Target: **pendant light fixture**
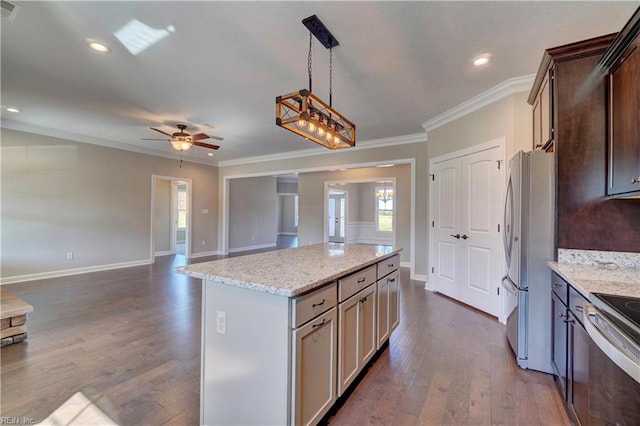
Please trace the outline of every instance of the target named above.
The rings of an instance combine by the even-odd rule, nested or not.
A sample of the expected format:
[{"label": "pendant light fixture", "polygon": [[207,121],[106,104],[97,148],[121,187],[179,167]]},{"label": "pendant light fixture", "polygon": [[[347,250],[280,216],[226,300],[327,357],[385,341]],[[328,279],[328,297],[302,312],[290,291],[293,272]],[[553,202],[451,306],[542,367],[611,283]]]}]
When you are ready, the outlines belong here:
[{"label": "pendant light fixture", "polygon": [[[309,82],[309,88],[276,97],[276,124],[305,138],[330,149],[350,148],[356,145],[356,128],[354,124],[332,108],[332,48],[340,44],[317,17],[314,15],[301,21],[309,30],[308,78]],[[312,92],[312,46],[313,42],[312,35],[316,37],[329,52],[329,105],[323,101]]]}]

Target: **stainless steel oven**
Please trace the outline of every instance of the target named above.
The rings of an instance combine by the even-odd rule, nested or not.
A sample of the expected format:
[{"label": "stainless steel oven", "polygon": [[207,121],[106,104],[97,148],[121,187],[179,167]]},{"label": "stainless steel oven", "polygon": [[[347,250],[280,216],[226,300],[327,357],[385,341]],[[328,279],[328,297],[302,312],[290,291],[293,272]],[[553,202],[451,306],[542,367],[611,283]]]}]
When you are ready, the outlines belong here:
[{"label": "stainless steel oven", "polygon": [[589,346],[589,425],[640,425],[640,299],[602,294],[594,294],[590,299],[591,304],[586,306],[583,313],[585,328],[591,340]]}]

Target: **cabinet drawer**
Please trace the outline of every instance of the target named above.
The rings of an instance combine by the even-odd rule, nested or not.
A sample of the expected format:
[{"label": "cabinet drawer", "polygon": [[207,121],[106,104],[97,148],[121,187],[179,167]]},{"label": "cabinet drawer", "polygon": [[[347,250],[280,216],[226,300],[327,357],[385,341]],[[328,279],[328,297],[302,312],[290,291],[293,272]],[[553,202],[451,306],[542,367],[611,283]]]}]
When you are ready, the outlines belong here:
[{"label": "cabinet drawer", "polygon": [[562,279],[559,275],[554,272],[552,272],[551,282],[553,294],[554,292],[560,300],[565,306],[568,305],[568,290],[569,286],[566,281]]},{"label": "cabinet drawer", "polygon": [[311,293],[292,299],[291,311],[292,313],[292,327],[296,328],[337,305],[337,283],[333,283]]},{"label": "cabinet drawer", "polygon": [[395,255],[391,257],[382,261],[377,264],[377,278],[380,279],[392,272],[398,269],[400,264],[400,255]]},{"label": "cabinet drawer", "polygon": [[577,290],[570,286],[569,287],[569,308],[577,320],[583,325],[583,315],[584,307],[588,304],[588,300],[580,294]]},{"label": "cabinet drawer", "polygon": [[339,280],[338,285],[339,301],[342,302],[366,287],[376,282],[377,276],[377,268],[376,264],[359,271]]}]

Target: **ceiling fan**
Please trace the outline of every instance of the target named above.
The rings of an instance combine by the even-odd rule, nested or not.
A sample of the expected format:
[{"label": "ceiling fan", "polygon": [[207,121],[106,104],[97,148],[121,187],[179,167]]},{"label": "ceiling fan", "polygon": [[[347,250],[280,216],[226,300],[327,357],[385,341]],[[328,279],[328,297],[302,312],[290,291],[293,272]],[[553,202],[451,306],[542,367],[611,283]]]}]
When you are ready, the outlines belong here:
[{"label": "ceiling fan", "polygon": [[192,145],[215,150],[221,148],[217,145],[200,142],[200,140],[207,139],[223,140],[223,137],[214,136],[210,136],[204,133],[200,133],[193,135],[185,132],[187,126],[183,124],[177,124],[176,126],[180,131],[170,134],[156,128],[150,127],[150,129],[167,136],[170,139],[156,139],[144,138],[141,140],[166,140],[170,141],[174,149],[182,152],[190,149]]}]

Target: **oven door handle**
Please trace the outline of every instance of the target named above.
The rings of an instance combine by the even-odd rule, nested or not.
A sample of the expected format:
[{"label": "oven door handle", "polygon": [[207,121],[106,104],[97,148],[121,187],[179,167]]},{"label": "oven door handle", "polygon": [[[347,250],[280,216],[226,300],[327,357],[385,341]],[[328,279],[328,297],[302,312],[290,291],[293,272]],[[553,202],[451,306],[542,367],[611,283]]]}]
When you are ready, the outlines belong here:
[{"label": "oven door handle", "polygon": [[584,308],[583,317],[585,328],[591,339],[604,353],[612,361],[623,370],[637,382],[640,383],[640,362],[634,360],[629,352],[634,351],[637,357],[640,352],[640,347],[630,339],[614,324],[609,321],[591,304],[587,304]]}]

